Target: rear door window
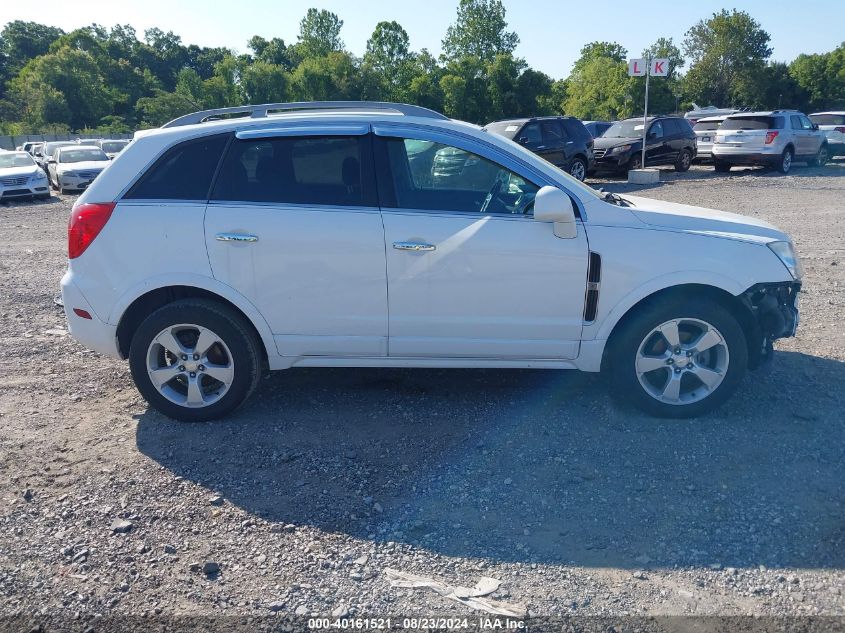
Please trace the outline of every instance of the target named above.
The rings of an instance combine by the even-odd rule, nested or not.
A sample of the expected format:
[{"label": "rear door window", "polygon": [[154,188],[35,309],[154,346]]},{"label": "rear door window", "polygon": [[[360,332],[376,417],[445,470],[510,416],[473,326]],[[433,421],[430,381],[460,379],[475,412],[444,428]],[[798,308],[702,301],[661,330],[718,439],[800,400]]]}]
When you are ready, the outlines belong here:
[{"label": "rear door window", "polygon": [[[211,197],[215,200],[311,205],[346,206],[378,206],[368,136],[285,136],[280,137],[234,140],[230,146],[222,165]],[[423,143],[410,151],[425,153],[427,147]]]},{"label": "rear door window", "polygon": [[743,116],[741,117],[729,117],[721,125],[721,130],[756,130],[779,129],[783,128],[783,117],[757,116]]},{"label": "rear door window", "polygon": [[554,120],[552,121],[545,121],[541,122],[541,127],[543,144],[547,146],[559,146],[566,140],[564,131],[559,122],[559,121]]},{"label": "rear door window", "polygon": [[166,151],[126,194],[125,199],[178,200],[207,200],[211,183],[230,134],[221,134],[183,142]]},{"label": "rear door window", "polygon": [[721,122],[717,121],[710,121],[706,122],[700,122],[696,123],[693,129],[697,132],[702,131],[713,131],[719,128]]}]

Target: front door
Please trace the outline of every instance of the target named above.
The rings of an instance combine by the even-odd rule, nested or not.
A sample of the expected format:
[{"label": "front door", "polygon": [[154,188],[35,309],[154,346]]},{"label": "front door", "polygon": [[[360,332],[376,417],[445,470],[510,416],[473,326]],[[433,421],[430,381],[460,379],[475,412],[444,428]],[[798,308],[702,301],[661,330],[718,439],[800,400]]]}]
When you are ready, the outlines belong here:
[{"label": "front door", "polygon": [[[539,187],[535,182],[492,160],[488,148],[477,148],[467,139],[426,138],[422,132],[387,130],[374,139],[386,244],[389,308],[389,356],[394,357],[569,359],[577,357],[582,327],[588,247],[583,228],[579,223],[577,238],[563,239],[554,236],[553,225],[532,220],[533,199]],[[454,171],[449,179],[430,177],[438,153],[463,157],[463,171]],[[408,157],[423,140],[431,145],[431,160],[427,166]]]},{"label": "front door", "polygon": [[286,356],[385,356],[387,352],[387,296],[383,230],[376,197],[368,125],[321,130],[239,133],[228,148],[206,212],[205,225],[207,250],[215,278],[231,286],[252,301],[270,325],[279,353]]},{"label": "front door", "polygon": [[662,121],[655,121],[648,127],[646,150],[646,163],[654,165],[663,164],[667,159],[669,152],[668,146],[666,142]]}]

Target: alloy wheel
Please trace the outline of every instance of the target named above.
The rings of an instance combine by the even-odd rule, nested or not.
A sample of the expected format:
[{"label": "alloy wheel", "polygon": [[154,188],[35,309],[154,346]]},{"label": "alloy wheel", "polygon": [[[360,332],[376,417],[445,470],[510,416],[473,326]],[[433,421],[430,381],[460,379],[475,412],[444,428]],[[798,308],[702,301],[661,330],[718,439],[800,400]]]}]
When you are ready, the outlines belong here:
[{"label": "alloy wheel", "polygon": [[165,398],[178,405],[190,408],[206,407],[220,400],[228,391],[234,379],[234,362],[231,352],[222,338],[208,328],[192,324],[177,324],[165,328],[151,342],[147,351],[147,371],[152,384]]},{"label": "alloy wheel", "polygon": [[638,348],[635,361],[635,371],[640,384],[651,397],[663,403],[674,405],[687,405],[704,399],[717,389],[726,376],[730,360],[730,356],[725,339],[717,329],[703,320],[692,318],[679,318],[662,323],[647,334]]}]

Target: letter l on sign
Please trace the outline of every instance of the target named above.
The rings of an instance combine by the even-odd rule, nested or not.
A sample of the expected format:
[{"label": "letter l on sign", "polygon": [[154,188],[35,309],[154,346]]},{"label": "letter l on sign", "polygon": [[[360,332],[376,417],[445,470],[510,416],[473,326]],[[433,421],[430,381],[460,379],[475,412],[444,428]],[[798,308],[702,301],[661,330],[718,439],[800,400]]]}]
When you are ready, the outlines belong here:
[{"label": "letter l on sign", "polygon": [[645,76],[647,71],[647,60],[640,58],[638,59],[630,59],[628,65],[628,76]]}]

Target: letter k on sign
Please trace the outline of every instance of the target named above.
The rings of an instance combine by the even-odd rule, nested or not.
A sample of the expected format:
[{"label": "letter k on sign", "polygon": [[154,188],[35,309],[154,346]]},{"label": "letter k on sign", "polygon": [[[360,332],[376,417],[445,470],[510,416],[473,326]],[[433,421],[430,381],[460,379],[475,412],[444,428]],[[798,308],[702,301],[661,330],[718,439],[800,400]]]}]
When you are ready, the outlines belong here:
[{"label": "letter k on sign", "polygon": [[665,58],[656,58],[651,60],[650,71],[650,76],[667,76],[669,71],[669,59]]}]

